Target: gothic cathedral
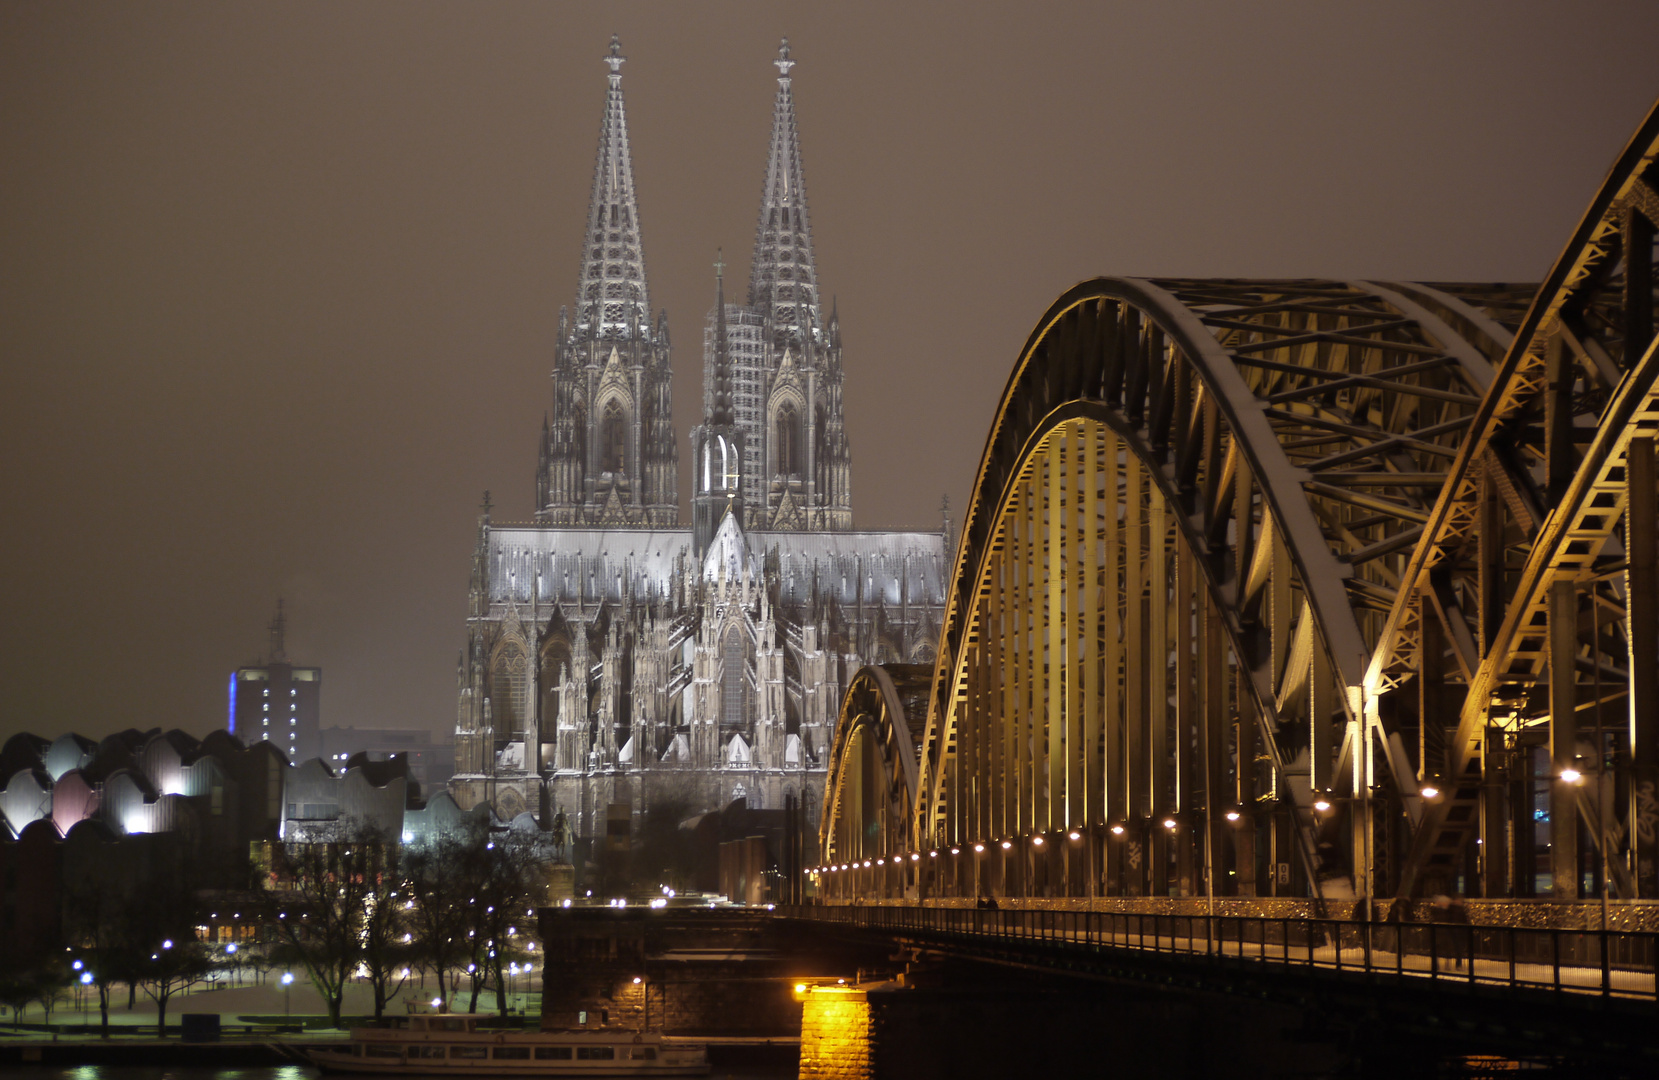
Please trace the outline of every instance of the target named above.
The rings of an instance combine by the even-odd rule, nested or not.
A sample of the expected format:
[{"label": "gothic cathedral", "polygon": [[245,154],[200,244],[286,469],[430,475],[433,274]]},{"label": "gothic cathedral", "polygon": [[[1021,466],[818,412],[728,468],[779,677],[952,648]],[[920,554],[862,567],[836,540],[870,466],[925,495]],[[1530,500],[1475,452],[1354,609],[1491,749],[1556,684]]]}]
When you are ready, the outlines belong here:
[{"label": "gothic cathedral", "polygon": [[950,526],[915,532],[855,531],[852,524],[849,446],[842,418],[842,348],[838,315],[821,304],[794,106],[788,42],[780,50],[771,135],[746,303],[726,303],[723,266],[717,264],[716,303],[704,326],[702,422],[692,431],[692,526],[680,526],[668,319],[650,308],[622,85],[620,47],[613,37],[604,112],[575,307],[561,312],[552,370],[552,405],[540,442],[534,523],[496,523],[485,505],[473,558],[466,646],[458,668],[457,770],[449,789],[462,810],[487,801],[499,818],[566,816],[577,838],[602,835],[609,804],[626,803],[637,816],[656,807],[688,817],[742,800],[749,808],[776,809],[796,797],[815,829],[843,688],[866,663],[930,663],[944,605]]}]

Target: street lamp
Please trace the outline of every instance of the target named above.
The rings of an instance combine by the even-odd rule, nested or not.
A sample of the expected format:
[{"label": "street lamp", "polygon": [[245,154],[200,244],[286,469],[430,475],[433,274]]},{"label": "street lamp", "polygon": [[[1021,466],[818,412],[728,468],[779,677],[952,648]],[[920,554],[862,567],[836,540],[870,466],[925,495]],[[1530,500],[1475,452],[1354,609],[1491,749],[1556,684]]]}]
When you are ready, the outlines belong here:
[{"label": "street lamp", "polygon": [[284,989],[285,1003],[285,1017],[291,1017],[291,987],[294,977],[291,972],[285,972],[282,976],[280,981]]}]

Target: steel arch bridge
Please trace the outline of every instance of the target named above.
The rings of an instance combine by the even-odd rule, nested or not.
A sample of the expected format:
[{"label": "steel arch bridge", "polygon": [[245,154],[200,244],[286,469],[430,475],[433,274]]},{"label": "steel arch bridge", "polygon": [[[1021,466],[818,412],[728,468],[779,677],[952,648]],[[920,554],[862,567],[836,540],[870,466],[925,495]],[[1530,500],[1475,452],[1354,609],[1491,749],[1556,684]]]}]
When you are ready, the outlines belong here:
[{"label": "steel arch bridge", "polygon": [[1542,285],[1097,278],[1061,295],[1033,330],[1002,393],[965,518],[941,641],[924,700],[905,705],[873,668],[853,682],[836,741],[815,879],[831,899],[1242,895],[1356,899],[1441,892],[1573,899],[1605,880],[1613,897],[1659,897],[1659,747],[1659,399],[1654,341],[1654,229],[1659,220],[1659,107],[1626,147]]}]

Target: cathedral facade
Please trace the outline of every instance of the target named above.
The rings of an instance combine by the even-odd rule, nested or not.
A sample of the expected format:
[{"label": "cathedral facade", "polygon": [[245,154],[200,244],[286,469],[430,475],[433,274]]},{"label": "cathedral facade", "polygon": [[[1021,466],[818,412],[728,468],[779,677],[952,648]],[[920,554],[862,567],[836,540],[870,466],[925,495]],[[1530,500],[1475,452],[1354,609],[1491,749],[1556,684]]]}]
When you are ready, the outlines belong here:
[{"label": "cathedral facade", "polygon": [[856,531],[852,525],[849,448],[842,415],[842,356],[839,316],[820,302],[786,43],[780,48],[775,108],[746,302],[726,301],[723,266],[717,263],[716,302],[704,326],[702,420],[691,433],[692,525],[679,523],[678,452],[672,421],[670,344],[666,315],[651,312],[621,82],[622,55],[612,38],[606,101],[575,306],[561,312],[552,373],[552,405],[541,435],[533,523],[496,523],[486,501],[473,557],[466,645],[458,666],[457,770],[449,789],[462,810],[487,801],[503,820],[530,813],[544,825],[561,812],[578,838],[602,836],[611,804],[626,803],[636,817],[656,807],[690,816],[744,800],[749,808],[777,809],[794,796],[815,828],[842,690],[863,663],[931,661],[943,610],[950,523],[933,532]]}]

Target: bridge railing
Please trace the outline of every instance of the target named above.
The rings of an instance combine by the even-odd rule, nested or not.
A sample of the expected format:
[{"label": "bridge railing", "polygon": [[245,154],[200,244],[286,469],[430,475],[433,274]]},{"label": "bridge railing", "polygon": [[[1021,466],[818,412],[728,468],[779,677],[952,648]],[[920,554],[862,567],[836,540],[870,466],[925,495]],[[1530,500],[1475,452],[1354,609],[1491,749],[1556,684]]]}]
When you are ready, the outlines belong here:
[{"label": "bridge railing", "polygon": [[1006,909],[852,905],[781,908],[779,914],[879,930],[968,940],[1028,942],[1103,952],[1125,950],[1245,961],[1479,986],[1503,986],[1631,998],[1659,1000],[1659,932],[1470,925],[1466,923],[1374,923],[1312,918],[1153,914],[1047,909]]}]

